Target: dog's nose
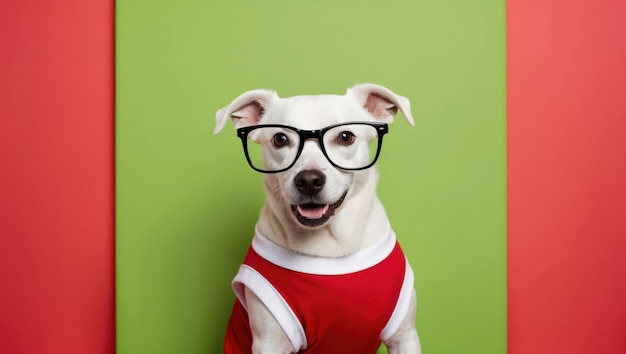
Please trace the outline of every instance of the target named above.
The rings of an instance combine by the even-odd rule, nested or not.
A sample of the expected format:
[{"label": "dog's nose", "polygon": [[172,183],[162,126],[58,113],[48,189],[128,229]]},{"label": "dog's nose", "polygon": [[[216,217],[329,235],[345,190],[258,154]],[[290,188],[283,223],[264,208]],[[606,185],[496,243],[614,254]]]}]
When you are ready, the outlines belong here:
[{"label": "dog's nose", "polygon": [[325,184],[326,177],[321,171],[317,170],[303,170],[296,175],[294,180],[296,187],[301,193],[309,195],[314,195],[321,191]]}]

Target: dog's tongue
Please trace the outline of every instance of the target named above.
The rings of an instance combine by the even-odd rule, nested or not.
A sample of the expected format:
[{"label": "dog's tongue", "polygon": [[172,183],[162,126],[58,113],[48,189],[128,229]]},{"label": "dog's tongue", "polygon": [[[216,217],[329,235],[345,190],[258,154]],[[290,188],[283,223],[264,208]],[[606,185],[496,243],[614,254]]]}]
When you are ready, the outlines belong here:
[{"label": "dog's tongue", "polygon": [[310,219],[318,219],[322,217],[327,212],[329,208],[328,204],[324,205],[297,205],[297,211],[304,217]]}]

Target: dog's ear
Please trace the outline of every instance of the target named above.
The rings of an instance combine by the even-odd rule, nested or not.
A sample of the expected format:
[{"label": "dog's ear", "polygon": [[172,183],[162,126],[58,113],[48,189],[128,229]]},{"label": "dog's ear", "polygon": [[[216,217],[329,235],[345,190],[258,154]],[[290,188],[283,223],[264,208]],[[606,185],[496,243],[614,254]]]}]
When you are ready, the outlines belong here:
[{"label": "dog's ear", "polygon": [[279,98],[275,91],[265,90],[252,90],[240,95],[227,106],[217,111],[216,116],[216,127],[213,134],[218,134],[224,127],[229,116],[236,128],[257,124],[262,116],[265,110],[272,100]]},{"label": "dog's ear", "polygon": [[414,126],[414,121],[410,109],[410,101],[405,97],[396,94],[390,90],[380,85],[367,83],[354,86],[347,91],[347,95],[351,95],[368,111],[377,119],[386,123],[390,123],[393,119],[399,109],[403,114],[411,126]]}]

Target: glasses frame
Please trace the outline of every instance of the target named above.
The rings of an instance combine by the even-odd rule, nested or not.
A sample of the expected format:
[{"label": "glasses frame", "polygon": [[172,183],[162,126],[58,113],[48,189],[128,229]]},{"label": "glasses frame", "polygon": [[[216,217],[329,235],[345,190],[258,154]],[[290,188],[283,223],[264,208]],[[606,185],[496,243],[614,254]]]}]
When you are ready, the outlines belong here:
[{"label": "glasses frame", "polygon": [[[262,173],[279,173],[288,170],[295,165],[301,154],[306,140],[311,139],[316,139],[323,154],[332,166],[343,170],[354,171],[367,169],[373,166],[379,158],[384,134],[389,132],[388,124],[376,122],[358,121],[335,124],[321,129],[313,130],[303,130],[290,126],[278,124],[267,124],[248,126],[237,129],[237,136],[241,139],[246,159],[251,168]],[[374,127],[378,134],[378,141],[376,154],[371,163],[363,167],[355,168],[347,168],[339,166],[332,161],[327,154],[323,140],[324,135],[331,129],[346,125],[366,125]],[[248,149],[248,134],[252,131],[258,128],[283,128],[291,130],[295,132],[299,135],[300,139],[298,150],[293,162],[285,168],[277,170],[264,170],[254,166],[249,156]]]}]

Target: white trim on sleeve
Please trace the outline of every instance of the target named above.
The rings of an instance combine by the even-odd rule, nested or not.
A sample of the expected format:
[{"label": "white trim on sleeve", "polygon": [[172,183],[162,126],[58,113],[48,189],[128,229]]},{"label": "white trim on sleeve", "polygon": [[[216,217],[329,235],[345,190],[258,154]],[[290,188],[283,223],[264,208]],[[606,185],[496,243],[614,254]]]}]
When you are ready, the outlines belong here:
[{"label": "white trim on sleeve", "polygon": [[239,270],[232,283],[233,290],[243,307],[247,310],[245,295],[245,287],[249,288],[263,303],[270,311],[282,328],[297,352],[307,348],[307,339],[303,327],[295,314],[285,300],[266,278],[253,268],[245,264],[240,266]]},{"label": "white trim on sleeve", "polygon": [[410,305],[414,284],[414,274],[407,260],[404,280],[402,286],[395,308],[389,320],[381,332],[381,339],[385,341],[392,337],[399,328],[406,316]]}]

